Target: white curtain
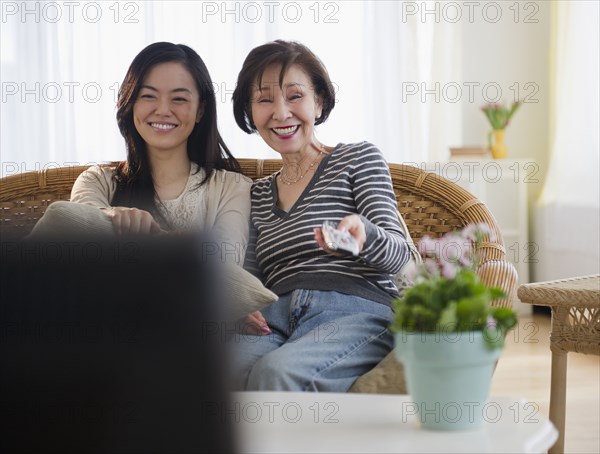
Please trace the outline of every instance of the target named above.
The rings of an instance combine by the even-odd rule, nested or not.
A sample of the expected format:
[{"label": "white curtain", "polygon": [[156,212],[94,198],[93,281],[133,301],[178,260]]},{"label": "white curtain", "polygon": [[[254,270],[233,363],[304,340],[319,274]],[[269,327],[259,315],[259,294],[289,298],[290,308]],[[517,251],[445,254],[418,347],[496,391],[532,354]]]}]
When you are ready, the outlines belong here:
[{"label": "white curtain", "polygon": [[582,1],[568,2],[562,1],[553,3],[553,30],[551,55],[552,105],[550,126],[552,153],[547,177],[536,211],[536,236],[539,242],[540,257],[534,270],[537,281],[598,273],[600,268],[600,145],[599,141],[600,109],[599,75],[600,37],[598,25],[599,3]]},{"label": "white curtain", "polygon": [[192,2],[3,2],[1,31],[1,60],[2,100],[0,115],[2,176],[43,168],[123,159],[126,151],[115,121],[117,90],[133,57],[145,46],[158,40],[187,44],[199,52],[208,67],[216,87],[220,130],[235,157],[277,157],[257,136],[246,136],[233,121],[231,98],[238,72],[247,53],[256,46],[277,38],[302,41],[324,61],[337,88],[337,104],[328,122],[318,128],[319,137],[327,144],[368,140],[379,146],[390,162],[422,162],[447,159],[448,144],[461,143],[459,105],[435,102],[430,95],[427,102],[422,102],[421,93],[411,94],[413,89],[432,88],[436,81],[460,80],[460,28],[446,22],[407,20],[405,3],[392,1],[374,2]]}]

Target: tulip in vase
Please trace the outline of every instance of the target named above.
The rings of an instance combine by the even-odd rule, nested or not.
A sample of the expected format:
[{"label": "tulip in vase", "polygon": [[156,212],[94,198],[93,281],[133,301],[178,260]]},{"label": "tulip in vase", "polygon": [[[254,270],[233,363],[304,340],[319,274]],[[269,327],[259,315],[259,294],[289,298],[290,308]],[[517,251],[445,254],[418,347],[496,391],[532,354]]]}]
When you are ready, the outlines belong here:
[{"label": "tulip in vase", "polygon": [[[487,105],[481,108],[492,127],[492,131],[489,133],[488,138],[489,147],[495,159],[504,159],[507,155],[507,148],[505,142],[505,130],[509,123],[511,118],[519,107],[521,102],[515,101],[510,108],[508,108],[496,103]],[[492,135],[494,140],[492,141]]]}]

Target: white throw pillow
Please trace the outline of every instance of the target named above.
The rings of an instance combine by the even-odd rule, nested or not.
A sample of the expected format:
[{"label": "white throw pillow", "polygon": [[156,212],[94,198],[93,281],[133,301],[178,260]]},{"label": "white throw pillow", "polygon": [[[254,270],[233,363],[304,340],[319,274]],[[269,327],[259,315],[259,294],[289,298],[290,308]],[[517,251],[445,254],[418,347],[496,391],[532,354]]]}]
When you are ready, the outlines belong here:
[{"label": "white throw pillow", "polygon": [[227,262],[224,267],[225,275],[225,282],[227,286],[227,295],[231,303],[234,318],[238,318],[250,313],[257,311],[274,302],[278,299],[277,295],[265,287],[259,279],[238,265],[232,262]]}]

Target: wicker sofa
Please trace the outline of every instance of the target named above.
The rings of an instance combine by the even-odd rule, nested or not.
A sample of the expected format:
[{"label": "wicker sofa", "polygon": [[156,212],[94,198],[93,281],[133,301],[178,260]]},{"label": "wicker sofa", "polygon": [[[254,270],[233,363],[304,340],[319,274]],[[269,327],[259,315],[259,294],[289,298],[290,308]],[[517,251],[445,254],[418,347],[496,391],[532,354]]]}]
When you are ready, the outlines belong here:
[{"label": "wicker sofa", "polygon": [[[496,241],[484,243],[481,254],[481,262],[478,272],[484,283],[501,287],[509,297],[505,300],[493,302],[497,305],[512,306],[516,294],[517,276],[514,266],[505,259],[505,250],[500,230],[493,216],[482,202],[454,183],[438,175],[410,166],[399,164],[389,164],[399,209],[415,242],[425,235],[436,237],[471,223],[487,223],[495,234]],[[88,166],[71,166],[13,175],[0,179],[0,234],[14,238],[24,237],[43,214],[48,205],[57,200],[69,200],[71,188],[76,178]],[[379,365],[356,381],[349,391],[353,392],[406,393],[401,364],[390,353]],[[240,159],[244,174],[254,179],[271,174],[281,167],[281,160]]]}]

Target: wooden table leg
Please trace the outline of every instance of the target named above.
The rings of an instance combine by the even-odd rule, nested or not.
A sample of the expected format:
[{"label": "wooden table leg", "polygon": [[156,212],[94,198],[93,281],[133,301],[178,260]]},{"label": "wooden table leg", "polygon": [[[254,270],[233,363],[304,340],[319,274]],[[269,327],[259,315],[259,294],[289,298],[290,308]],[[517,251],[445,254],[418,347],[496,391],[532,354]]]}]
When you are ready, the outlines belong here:
[{"label": "wooden table leg", "polygon": [[552,454],[560,453],[564,453],[565,410],[566,408],[566,390],[567,368],[567,353],[552,351],[551,378],[551,388],[550,401],[549,418],[555,426],[559,433],[557,441],[548,452]]}]

